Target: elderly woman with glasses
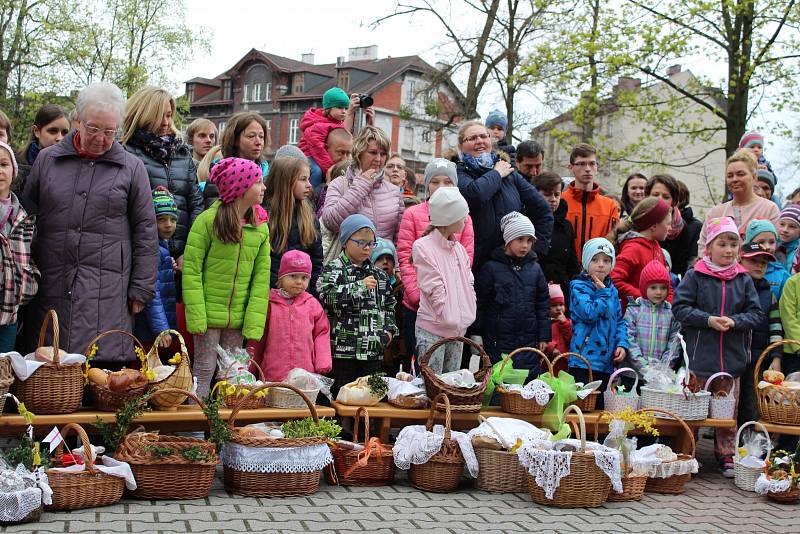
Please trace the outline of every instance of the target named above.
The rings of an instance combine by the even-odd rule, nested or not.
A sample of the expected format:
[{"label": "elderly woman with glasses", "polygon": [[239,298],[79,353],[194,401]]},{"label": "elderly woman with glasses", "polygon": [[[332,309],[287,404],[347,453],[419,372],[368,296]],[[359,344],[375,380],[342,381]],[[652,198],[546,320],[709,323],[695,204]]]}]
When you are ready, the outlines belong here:
[{"label": "elderly woman with glasses", "polygon": [[[129,331],[133,329],[134,317],[154,295],[159,251],[153,202],[147,173],[141,160],[124,149],[115,139],[125,108],[125,100],[119,88],[113,84],[100,82],[88,86],[79,93],[77,101],[78,125],[61,142],[41,151],[32,168],[24,189],[23,197],[30,212],[37,216],[37,234],[33,242],[32,255],[41,272],[38,295],[29,307],[29,334],[34,334],[48,309],[55,309],[59,319],[61,348],[71,353],[82,353],[99,332],[115,329]],[[130,341],[119,336],[104,340],[94,359],[106,368],[120,367],[136,358]]]},{"label": "elderly woman with glasses", "polygon": [[509,213],[516,211],[526,214],[535,225],[536,239],[534,249],[540,256],[548,253],[554,218],[549,205],[534,187],[509,163],[492,150],[492,140],[486,127],[478,121],[466,121],[458,131],[459,157],[457,164],[458,187],[470,208],[474,232],[474,253],[473,272],[478,273],[494,249],[504,244],[502,233],[500,229],[500,220]]}]

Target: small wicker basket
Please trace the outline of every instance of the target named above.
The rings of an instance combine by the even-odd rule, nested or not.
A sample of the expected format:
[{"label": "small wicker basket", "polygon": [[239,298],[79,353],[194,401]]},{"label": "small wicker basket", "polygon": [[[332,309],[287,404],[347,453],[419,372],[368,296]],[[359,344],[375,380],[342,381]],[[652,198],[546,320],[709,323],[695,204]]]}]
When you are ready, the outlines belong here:
[{"label": "small wicker basket", "polygon": [[[719,372],[710,376],[706,382],[704,389],[712,394],[710,400],[709,417],[713,419],[735,419],[737,400],[735,389],[736,383],[732,375],[726,372]],[[711,393],[710,387],[714,380],[723,377],[727,377],[731,379],[731,389],[727,392]]]},{"label": "small wicker basket", "polygon": [[337,447],[335,443],[330,443],[334,460],[335,478],[331,468],[326,471],[326,478],[331,485],[336,484],[346,486],[379,486],[392,485],[396,469],[393,458],[392,447],[381,443],[378,437],[370,437],[370,422],[367,408],[362,406],[356,412],[354,420],[354,434],[353,441],[359,444],[358,421],[361,416],[364,421],[365,435],[363,444],[365,448],[361,451],[347,450]]},{"label": "small wicker basket", "polygon": [[[519,391],[510,391],[498,384],[495,389],[499,394],[501,409],[507,413],[527,415],[538,415],[544,412],[546,405],[541,405],[534,399],[524,399]],[[549,373],[553,375],[553,369],[548,358],[544,353],[533,347],[523,347],[515,350],[504,357],[500,370],[500,375],[509,361],[517,354],[524,352],[534,352],[546,366]]]},{"label": "small wicker basket", "polygon": [[170,375],[160,381],[149,384],[152,393],[164,390],[171,390],[169,394],[150,395],[151,406],[157,410],[173,411],[187,400],[187,395],[180,391],[191,391],[193,387],[193,380],[188,352],[183,336],[177,330],[167,330],[158,335],[147,355],[148,366],[152,368],[161,363],[158,351],[160,339],[168,334],[176,335],[180,343],[181,359],[176,368]]},{"label": "small wicker basket", "polygon": [[[249,391],[257,386],[253,384],[233,384],[228,382],[234,389],[234,393],[229,395],[225,395],[224,404],[225,408],[233,408]],[[266,403],[266,395],[262,397],[251,396],[247,404],[243,409],[256,409],[264,407]],[[255,360],[251,359],[248,363],[252,363],[257,369],[261,382],[265,381],[264,374],[261,367]],[[225,372],[226,380],[232,368],[238,361],[233,361],[228,367]]]},{"label": "small wicker basket", "polygon": [[[420,369],[424,380],[428,397],[432,399],[438,398],[440,393],[444,393],[448,399],[451,411],[473,413],[480,412],[483,404],[483,396],[491,376],[492,364],[487,354],[482,346],[467,338],[461,336],[442,338],[432,345],[419,360]],[[482,366],[474,375],[478,385],[473,388],[461,388],[449,385],[442,381],[427,364],[433,353],[440,347],[451,342],[461,342],[474,348],[480,352]],[[444,405],[437,405],[433,402],[434,407],[440,411],[445,410]]]},{"label": "small wicker basket", "polygon": [[[46,507],[50,510],[74,510],[99,507],[113,504],[120,500],[125,488],[125,480],[120,477],[109,475],[98,470],[94,465],[94,459],[90,459],[91,455],[91,446],[86,433],[80,425],[73,423],[68,423],[62,427],[61,431],[64,438],[69,431],[75,431],[81,440],[84,453],[84,471],[65,472],[52,469],[47,470],[48,483],[53,491],[51,505]],[[61,467],[60,460],[63,455],[63,441],[58,447],[56,454],[56,467]]]},{"label": "small wicker basket", "polygon": [[464,470],[465,461],[459,446],[451,437],[451,412],[449,398],[445,393],[439,393],[433,400],[426,424],[426,429],[432,432],[437,404],[441,402],[445,409],[445,418],[444,439],[440,450],[424,464],[411,464],[409,472],[409,482],[416,488],[424,491],[440,493],[449,493],[457,490]]},{"label": "small wicker basket", "polygon": [[[506,450],[498,450],[486,448],[474,448],[475,454],[478,461],[479,471],[475,484],[479,490],[495,493],[526,493],[528,490],[527,473],[521,465],[517,453]],[[501,439],[499,434],[490,422],[482,416],[478,419],[490,427],[498,439]]]},{"label": "small wicker basket", "polygon": [[756,400],[759,411],[763,420],[770,423],[796,426],[800,425],[800,390],[791,389],[777,385],[770,385],[763,388],[759,387],[761,376],[761,368],[767,355],[780,346],[793,345],[795,349],[800,349],[800,340],[782,340],[771,344],[763,350],[754,367],[754,380]]},{"label": "small wicker basket", "polygon": [[10,358],[4,357],[0,359],[0,414],[3,412],[6,400],[5,394],[9,392],[11,385],[15,382],[15,377],[11,363]]},{"label": "small wicker basket", "polygon": [[[101,411],[114,412],[122,407],[128,402],[146,393],[150,387],[149,383],[141,387],[119,392],[112,391],[106,386],[96,384],[90,381],[88,387],[94,406]],[[87,357],[86,366],[87,373],[91,365],[88,358],[93,346],[106,336],[114,334],[120,334],[131,338],[135,346],[139,348],[144,355],[144,349],[140,341],[131,333],[121,330],[109,330],[98,335],[89,343],[87,348],[84,353]]]},{"label": "small wicker basket", "polygon": [[[572,404],[577,406],[583,412],[590,412],[595,410],[600,393],[599,389],[596,389],[584,398],[577,398]],[[586,366],[589,382],[594,381],[593,373],[589,361],[583,356],[574,352],[564,352],[554,358],[551,363],[554,368],[557,362],[564,358],[568,362],[569,356],[573,356],[581,360]]]},{"label": "small wicker basket", "polygon": [[[691,481],[691,473],[663,477],[664,470],[671,462],[665,462],[660,465],[655,467],[655,474],[651,474],[647,481],[645,491],[650,492],[664,494],[682,494],[685,490],[685,484]],[[693,431],[679,415],[663,410],[656,408],[643,408],[642,411],[651,412],[657,417],[661,414],[662,416],[679,421],[685,433],[689,436],[691,443],[691,455],[677,454],[678,458],[675,462],[691,460],[695,458],[696,450],[696,442]]]},{"label": "small wicker basket", "polygon": [[[756,482],[761,474],[764,472],[764,467],[760,468],[748,467],[740,464],[740,459],[738,454],[734,454],[734,481],[736,486],[745,491],[754,492]],[[761,423],[753,421],[749,421],[740,426],[736,434],[735,443],[737,447],[740,441],[742,432],[745,428],[752,426],[761,431],[766,436],[767,450],[767,458],[769,458],[772,448],[771,438],[767,430]]]},{"label": "small wicker basket", "polygon": [[[607,388],[603,393],[604,397],[604,409],[609,412],[620,412],[628,408],[634,411],[639,410],[640,400],[637,388],[639,381],[639,375],[635,370],[629,367],[624,367],[614,371],[609,378]],[[613,386],[615,378],[625,372],[632,373],[635,380],[633,388],[629,395],[621,395],[614,390]]]},{"label": "small wicker basket", "polygon": [[[304,408],[306,404],[303,398],[292,390],[281,387],[273,387],[266,391],[265,402],[268,407],[288,409]],[[303,394],[312,404],[316,404],[320,389],[315,389],[307,390],[299,389]]]}]

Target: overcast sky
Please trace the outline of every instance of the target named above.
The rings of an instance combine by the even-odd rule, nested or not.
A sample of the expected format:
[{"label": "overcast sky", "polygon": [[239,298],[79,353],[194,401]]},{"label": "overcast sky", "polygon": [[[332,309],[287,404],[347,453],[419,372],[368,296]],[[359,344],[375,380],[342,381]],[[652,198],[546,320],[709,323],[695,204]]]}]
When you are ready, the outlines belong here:
[{"label": "overcast sky", "polygon": [[[445,41],[437,22],[423,15],[399,17],[382,23],[377,30],[368,25],[378,17],[393,12],[396,2],[392,0],[374,0],[369,2],[350,0],[303,0],[256,2],[245,0],[187,0],[189,25],[195,28],[203,27],[211,31],[205,36],[210,45],[210,53],[197,53],[178,64],[183,66],[174,77],[182,93],[182,82],[195,76],[214,77],[230,67],[252,48],[299,60],[303,53],[314,52],[316,63],[334,63],[337,56],[346,56],[350,47],[378,45],[378,57],[419,55],[432,64],[442,58],[439,45]],[[795,147],[787,140],[768,135],[766,157],[771,160],[782,186],[789,186],[791,172],[796,170],[790,163]],[[482,96],[478,111],[484,116],[494,107],[504,107],[495,90]],[[522,97],[516,107],[528,107],[532,115],[546,119],[533,97]],[[455,26],[465,28],[478,26],[482,21],[471,19],[465,10]],[[755,118],[752,128],[765,129],[770,118],[768,113]],[[706,66],[696,61],[684,66],[700,74]],[[798,123],[795,119],[790,125],[796,128]],[[458,0],[453,0],[452,5],[458,6]]]}]

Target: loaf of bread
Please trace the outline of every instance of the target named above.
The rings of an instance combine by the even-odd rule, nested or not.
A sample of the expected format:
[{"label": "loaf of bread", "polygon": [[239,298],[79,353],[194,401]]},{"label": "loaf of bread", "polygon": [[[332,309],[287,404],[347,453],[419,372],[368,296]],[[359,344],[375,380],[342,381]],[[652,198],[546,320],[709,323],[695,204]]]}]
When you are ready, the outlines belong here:
[{"label": "loaf of bread", "polygon": [[108,374],[108,387],[111,391],[118,392],[126,391],[144,386],[148,383],[147,379],[142,373],[137,370],[129,369],[124,369]]},{"label": "loaf of bread", "polygon": [[97,368],[90,368],[87,377],[89,381],[97,385],[103,386],[107,386],[108,382],[108,373],[101,369]]},{"label": "loaf of bread", "polygon": [[[36,349],[34,355],[36,360],[41,362],[52,363],[54,358],[54,351],[53,347],[42,346]],[[58,351],[59,358],[63,358],[67,354],[64,350],[60,349]]]}]

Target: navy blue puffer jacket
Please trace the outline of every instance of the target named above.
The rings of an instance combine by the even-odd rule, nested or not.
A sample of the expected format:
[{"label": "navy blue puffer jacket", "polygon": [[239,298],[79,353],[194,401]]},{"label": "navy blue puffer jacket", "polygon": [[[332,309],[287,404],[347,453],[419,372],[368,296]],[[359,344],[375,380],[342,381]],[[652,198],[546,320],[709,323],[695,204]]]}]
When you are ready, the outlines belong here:
[{"label": "navy blue puffer jacket", "polygon": [[167,329],[177,329],[176,304],[176,298],[177,294],[173,266],[173,261],[168,249],[168,242],[159,239],[159,262],[155,296],[145,307],[144,311],[136,316],[135,328],[134,332],[138,340],[148,342],[154,340],[158,334]]}]

